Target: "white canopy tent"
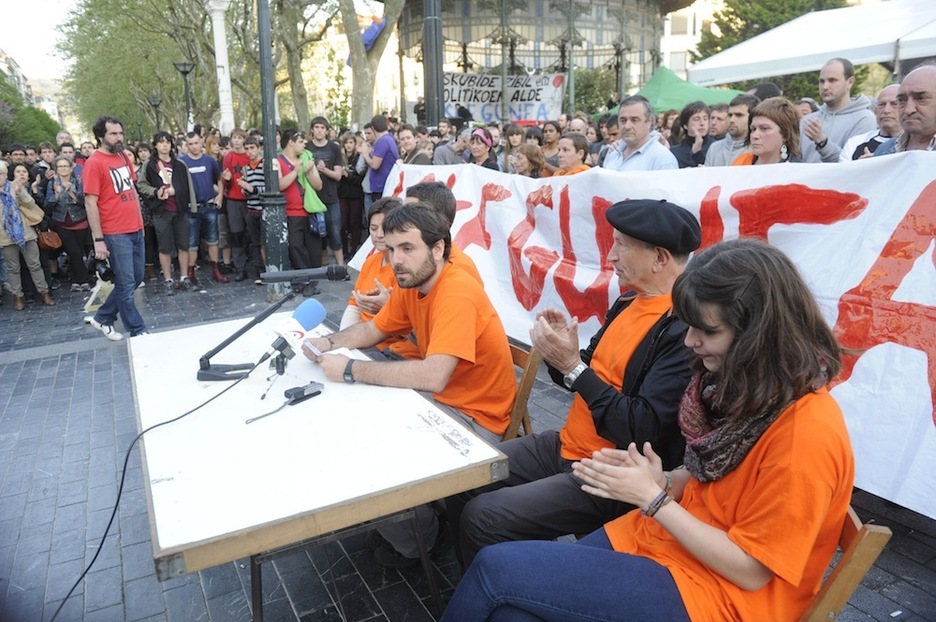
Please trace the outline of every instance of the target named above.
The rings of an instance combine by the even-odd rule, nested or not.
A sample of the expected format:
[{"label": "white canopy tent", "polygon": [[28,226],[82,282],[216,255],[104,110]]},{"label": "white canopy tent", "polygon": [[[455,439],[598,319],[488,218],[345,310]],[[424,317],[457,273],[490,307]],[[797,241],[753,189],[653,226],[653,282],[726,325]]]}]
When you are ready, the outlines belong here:
[{"label": "white canopy tent", "polygon": [[818,70],[830,57],[848,58],[853,64],[882,63],[894,66],[898,74],[901,62],[936,56],[936,0],[886,0],[879,3],[845,8],[811,12],[692,65],[688,71],[689,82],[706,86]]}]

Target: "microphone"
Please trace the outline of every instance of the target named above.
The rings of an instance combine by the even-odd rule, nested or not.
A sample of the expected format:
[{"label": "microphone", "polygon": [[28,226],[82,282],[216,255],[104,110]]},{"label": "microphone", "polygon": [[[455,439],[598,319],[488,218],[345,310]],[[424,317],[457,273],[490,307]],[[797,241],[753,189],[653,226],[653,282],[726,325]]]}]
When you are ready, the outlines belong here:
[{"label": "microphone", "polygon": [[274,330],[278,337],[257,364],[263,363],[278,352],[290,358],[296,354],[293,348],[298,349],[307,332],[315,328],[322,323],[326,316],[326,311],[324,307],[317,299],[307,299],[296,308],[291,317],[282,321]]},{"label": "microphone", "polygon": [[325,267],[295,270],[291,270],[271,272],[265,272],[260,275],[261,280],[266,283],[290,282],[298,279],[315,280],[326,279],[330,281],[340,281],[345,279],[348,273],[346,266],[335,265],[333,264]]}]

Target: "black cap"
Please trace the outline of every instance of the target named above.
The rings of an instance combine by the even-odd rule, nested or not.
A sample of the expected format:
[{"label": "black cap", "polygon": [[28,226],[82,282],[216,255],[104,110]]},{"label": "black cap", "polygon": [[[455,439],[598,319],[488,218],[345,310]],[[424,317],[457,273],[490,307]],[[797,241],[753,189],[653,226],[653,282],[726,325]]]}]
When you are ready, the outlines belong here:
[{"label": "black cap", "polygon": [[616,203],[606,211],[606,219],[619,232],[644,242],[664,248],[675,254],[687,254],[697,249],[701,242],[701,232],[699,223],[690,212],[679,206],[664,200],[627,200]]}]

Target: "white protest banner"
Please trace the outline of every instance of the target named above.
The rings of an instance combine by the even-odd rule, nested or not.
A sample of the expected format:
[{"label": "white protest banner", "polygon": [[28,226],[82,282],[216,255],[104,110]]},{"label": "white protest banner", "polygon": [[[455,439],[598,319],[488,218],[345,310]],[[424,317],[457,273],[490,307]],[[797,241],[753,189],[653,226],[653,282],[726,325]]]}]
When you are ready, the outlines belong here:
[{"label": "white protest banner", "polygon": [[[936,428],[933,415],[936,389],[936,153],[912,152],[840,164],[806,164],[705,168],[621,174],[597,169],[576,175],[537,180],[495,172],[473,165],[396,167],[388,180],[385,193],[399,195],[410,185],[426,180],[443,180],[458,198],[458,213],[453,229],[453,242],[471,256],[483,276],[487,292],[510,335],[528,344],[530,327],[537,312],[552,306],[580,319],[583,346],[599,326],[620,289],[606,258],[611,245],[611,229],[603,214],[612,203],[629,198],[667,199],[690,210],[701,221],[704,246],[741,236],[758,236],[783,250],[796,262],[815,294],[825,317],[848,352],[832,392],[844,411],[857,464],[858,487],[936,519]],[[369,245],[353,259],[356,268],[370,249]]]},{"label": "white protest banner", "polygon": [[[510,122],[531,121],[541,122],[557,119],[562,110],[566,73],[526,76],[507,76],[507,86]],[[502,78],[498,75],[490,75],[455,73],[445,73],[443,91],[444,117],[457,118],[456,104],[461,104],[472,113],[474,121],[487,123],[493,121],[503,124],[502,111]]]}]

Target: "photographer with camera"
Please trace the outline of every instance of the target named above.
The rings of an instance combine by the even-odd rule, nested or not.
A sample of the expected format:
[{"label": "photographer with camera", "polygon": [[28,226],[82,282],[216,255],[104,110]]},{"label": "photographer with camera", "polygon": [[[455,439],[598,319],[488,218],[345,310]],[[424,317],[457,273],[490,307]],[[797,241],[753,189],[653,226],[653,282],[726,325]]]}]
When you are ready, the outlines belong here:
[{"label": "photographer with camera", "polygon": [[119,314],[126,330],[133,336],[147,333],[146,325],[133,300],[133,294],[144,275],[144,252],[143,223],[139,199],[134,184],[136,177],[132,164],[124,153],[122,122],[113,117],[103,116],[98,119],[92,128],[98,147],[88,159],[82,171],[86,211],[92,234],[95,258],[102,260],[108,259],[114,274],[114,290],[94,316],[85,317],[86,322],[103,333],[109,340],[118,341],[124,337],[113,326]]}]

